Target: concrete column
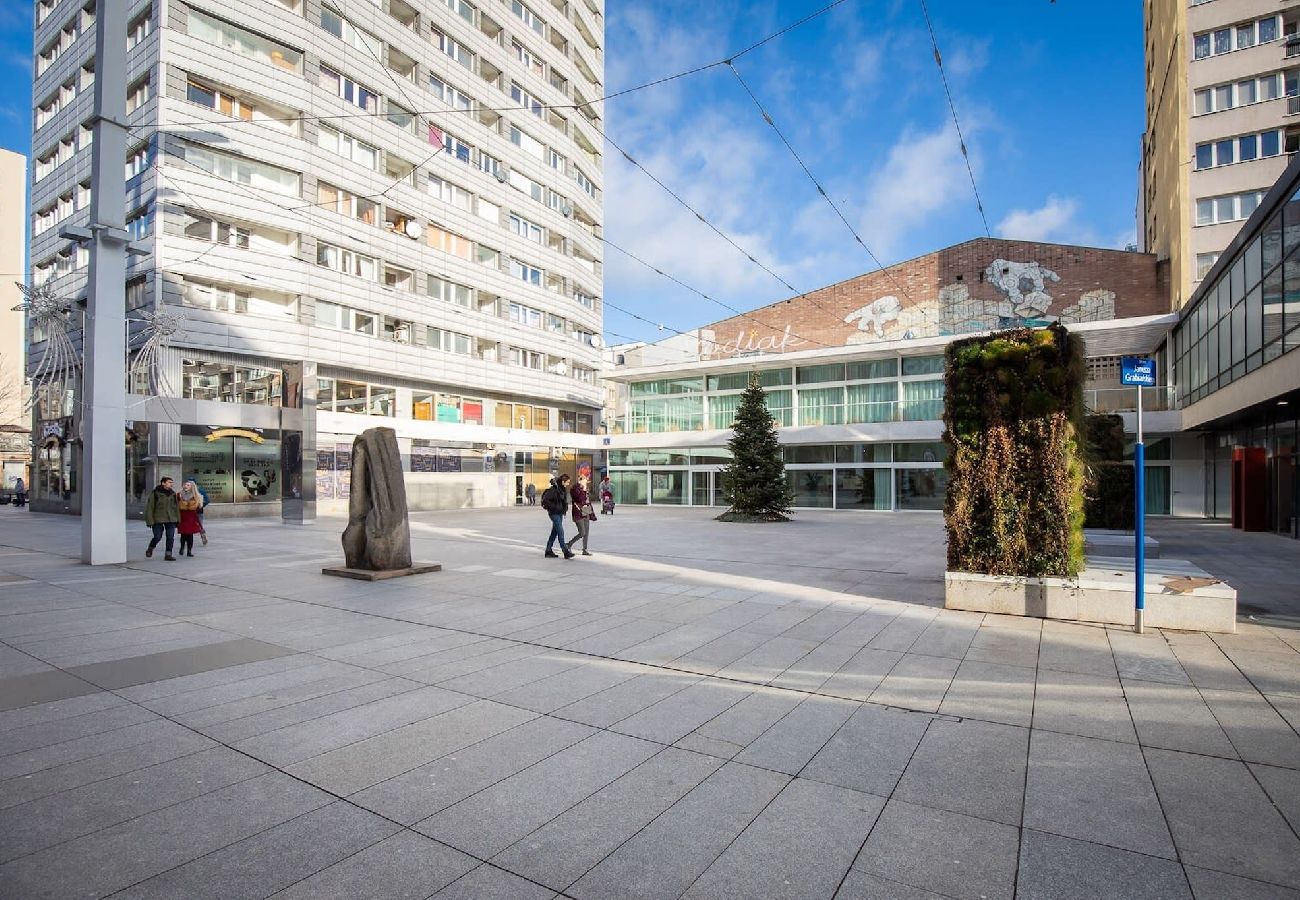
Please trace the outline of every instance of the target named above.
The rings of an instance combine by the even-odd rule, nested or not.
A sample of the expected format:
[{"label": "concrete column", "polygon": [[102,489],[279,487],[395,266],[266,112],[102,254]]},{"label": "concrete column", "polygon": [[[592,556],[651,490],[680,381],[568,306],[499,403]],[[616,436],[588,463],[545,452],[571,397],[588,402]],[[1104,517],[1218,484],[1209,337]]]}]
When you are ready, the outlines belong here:
[{"label": "concrete column", "polygon": [[317,449],[316,418],[318,369],[315,362],[304,361],[287,364],[284,369],[282,402],[285,408],[300,408],[303,412],[303,431],[281,431],[282,489],[282,521],[288,524],[312,524],[316,517],[316,469]]},{"label": "concrete column", "polygon": [[98,0],[96,14],[96,73],[94,93],[89,278],[83,370],[82,562],[95,565],[126,562],[125,434],[125,284],[128,235],[125,229],[126,59],[127,0]]}]

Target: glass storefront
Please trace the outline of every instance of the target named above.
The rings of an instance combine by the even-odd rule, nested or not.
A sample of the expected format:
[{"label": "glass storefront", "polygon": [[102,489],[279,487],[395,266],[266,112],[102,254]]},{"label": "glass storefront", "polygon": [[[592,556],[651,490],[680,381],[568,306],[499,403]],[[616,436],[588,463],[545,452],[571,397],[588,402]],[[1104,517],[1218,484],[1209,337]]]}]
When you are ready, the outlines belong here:
[{"label": "glass storefront", "polygon": [[[794,495],[794,508],[879,510],[908,509],[942,509],[947,480],[942,464],[947,452],[942,442],[909,442],[896,444],[882,443],[784,445],[787,483]],[[616,450],[609,451],[610,477],[615,486],[616,502],[627,504],[723,506],[721,469],[731,457],[727,448],[711,447],[686,449]],[[802,377],[820,377],[826,373],[809,373]]]},{"label": "glass storefront", "polygon": [[210,503],[243,503],[274,502],[281,500],[280,477],[281,473],[279,432],[234,428],[217,428],[185,425],[181,427],[182,479],[194,481],[207,494]]}]

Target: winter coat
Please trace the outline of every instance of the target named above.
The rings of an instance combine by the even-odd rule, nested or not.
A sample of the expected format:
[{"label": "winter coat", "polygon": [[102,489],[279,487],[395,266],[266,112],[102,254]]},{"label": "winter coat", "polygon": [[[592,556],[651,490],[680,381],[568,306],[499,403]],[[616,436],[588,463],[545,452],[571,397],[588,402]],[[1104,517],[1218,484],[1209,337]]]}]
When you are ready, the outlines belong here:
[{"label": "winter coat", "polygon": [[190,500],[178,499],[177,503],[179,510],[179,533],[184,535],[199,534],[203,529],[202,523],[199,517],[202,507],[202,499],[197,496]]},{"label": "winter coat", "polygon": [[557,514],[561,516],[568,512],[568,495],[557,479],[552,479],[550,486],[544,491],[541,500],[541,504],[548,513],[553,515]]},{"label": "winter coat", "polygon": [[[590,499],[588,491],[579,484],[574,484],[571,489],[570,493],[572,500],[572,517],[575,523],[580,521],[584,518],[583,512],[583,508],[590,503]],[[595,521],[596,517],[593,509],[586,517]]]},{"label": "winter coat", "polygon": [[149,494],[145,509],[145,521],[147,525],[170,523],[178,523],[180,519],[177,497],[174,491],[158,486]]}]

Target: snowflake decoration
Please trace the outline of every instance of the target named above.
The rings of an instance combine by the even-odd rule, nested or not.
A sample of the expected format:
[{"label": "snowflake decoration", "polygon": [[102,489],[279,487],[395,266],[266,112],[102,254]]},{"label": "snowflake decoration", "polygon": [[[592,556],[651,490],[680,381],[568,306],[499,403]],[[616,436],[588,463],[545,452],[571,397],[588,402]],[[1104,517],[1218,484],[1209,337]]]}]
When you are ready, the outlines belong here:
[{"label": "snowflake decoration", "polygon": [[162,396],[174,396],[166,368],[164,351],[171,347],[172,341],[185,333],[182,328],[183,316],[164,307],[159,307],[151,311],[141,311],[137,320],[144,323],[145,327],[140,333],[146,337],[129,369],[133,384],[137,375],[143,374],[152,390]]},{"label": "snowflake decoration", "polygon": [[47,336],[43,353],[31,376],[32,387],[26,408],[31,409],[48,386],[64,383],[79,367],[80,359],[68,335],[69,320],[73,305],[68,299],[58,296],[49,282],[34,286],[14,282],[24,296],[24,301],[11,309],[26,312],[32,325],[43,328]]}]

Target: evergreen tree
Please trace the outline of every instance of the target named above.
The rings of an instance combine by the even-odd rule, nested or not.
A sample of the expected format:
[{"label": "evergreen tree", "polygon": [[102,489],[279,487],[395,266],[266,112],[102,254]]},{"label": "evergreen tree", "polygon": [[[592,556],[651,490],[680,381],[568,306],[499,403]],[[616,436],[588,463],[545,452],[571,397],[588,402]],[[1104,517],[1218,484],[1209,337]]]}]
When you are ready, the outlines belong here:
[{"label": "evergreen tree", "polygon": [[717,518],[722,521],[788,521],[794,494],[788,484],[776,427],[766,403],[765,393],[760,385],[757,373],[752,373],[736,414],[733,437],[729,443],[733,461],[721,472],[724,496],[731,508]]}]

